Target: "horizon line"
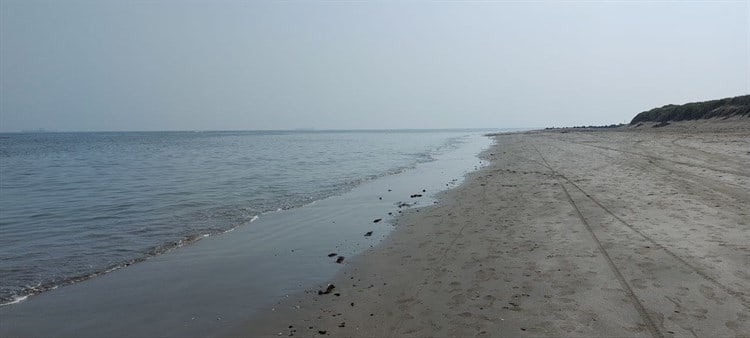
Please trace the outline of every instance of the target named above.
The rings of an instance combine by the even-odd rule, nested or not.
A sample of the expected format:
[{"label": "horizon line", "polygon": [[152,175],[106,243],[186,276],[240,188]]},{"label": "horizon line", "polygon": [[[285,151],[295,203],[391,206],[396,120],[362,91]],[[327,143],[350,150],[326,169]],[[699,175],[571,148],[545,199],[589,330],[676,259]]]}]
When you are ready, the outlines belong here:
[{"label": "horizon line", "polygon": [[272,129],[184,129],[150,130],[59,130],[42,128],[30,129],[25,129],[10,131],[0,131],[0,134],[5,134],[62,133],[140,133],[163,132],[194,132],[198,133],[205,132],[364,132],[387,131],[449,131],[453,130],[458,131],[464,130],[465,131],[474,130],[478,131],[487,130],[514,129],[535,129],[544,127],[468,127],[466,128],[340,128],[328,128],[324,129],[312,128]]}]

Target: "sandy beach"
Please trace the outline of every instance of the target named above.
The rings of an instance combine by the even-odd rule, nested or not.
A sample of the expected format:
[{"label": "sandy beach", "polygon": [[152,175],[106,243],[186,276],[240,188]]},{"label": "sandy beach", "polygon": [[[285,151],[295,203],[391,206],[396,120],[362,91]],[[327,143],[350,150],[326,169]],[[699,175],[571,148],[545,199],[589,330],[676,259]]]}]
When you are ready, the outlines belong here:
[{"label": "sandy beach", "polygon": [[348,261],[331,283],[335,288],[320,296],[317,289],[285,299],[252,320],[236,335],[297,336],[682,336],[750,336],[750,120],[735,120],[675,123],[658,129],[649,124],[608,130],[569,129],[495,135],[496,144],[482,155],[491,164],[471,174],[463,185],[442,195],[437,205],[408,211],[396,220],[396,230],[379,245]]}]

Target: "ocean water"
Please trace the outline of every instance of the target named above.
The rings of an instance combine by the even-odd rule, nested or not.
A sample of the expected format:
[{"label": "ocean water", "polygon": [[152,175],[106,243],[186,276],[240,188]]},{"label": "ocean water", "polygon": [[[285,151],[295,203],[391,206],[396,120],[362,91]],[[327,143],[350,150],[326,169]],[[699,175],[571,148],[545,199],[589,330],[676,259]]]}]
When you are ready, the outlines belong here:
[{"label": "ocean water", "polygon": [[210,235],[225,232],[252,221],[265,212],[298,207],[332,196],[341,194],[367,181],[400,172],[457,147],[476,131],[312,131],[178,132],[67,133],[0,134],[0,303],[10,304],[26,296],[82,280],[135,263]]}]

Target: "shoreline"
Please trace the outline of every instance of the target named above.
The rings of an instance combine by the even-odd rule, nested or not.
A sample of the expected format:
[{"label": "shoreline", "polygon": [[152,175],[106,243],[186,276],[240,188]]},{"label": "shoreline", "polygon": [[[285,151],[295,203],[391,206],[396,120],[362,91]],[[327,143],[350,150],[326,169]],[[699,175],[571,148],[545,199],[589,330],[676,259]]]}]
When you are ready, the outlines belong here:
[{"label": "shoreline", "polygon": [[[297,208],[332,196],[344,194],[357,186],[379,178],[400,173],[432,160],[431,156],[455,148],[462,137],[480,132],[457,133],[452,131],[402,132],[338,132],[306,133],[289,131],[277,136],[262,132],[240,133],[209,133],[200,137],[189,133],[155,133],[147,139],[147,144],[164,142],[174,154],[164,161],[149,161],[158,157],[148,152],[123,159],[111,158],[104,170],[96,161],[104,144],[127,152],[132,139],[143,137],[137,133],[124,133],[112,138],[92,134],[61,137],[49,134],[41,139],[48,145],[62,143],[72,146],[80,142],[98,147],[81,147],[80,156],[91,159],[91,165],[106,173],[120,171],[138,174],[118,178],[114,175],[108,179],[80,171],[70,175],[70,182],[59,183],[59,189],[70,191],[71,201],[63,201],[51,187],[48,195],[37,192],[44,188],[43,178],[68,169],[77,163],[53,163],[27,156],[16,148],[37,139],[33,137],[12,137],[5,140],[12,155],[4,165],[10,184],[5,195],[17,198],[2,199],[7,226],[3,254],[9,258],[1,265],[7,272],[0,290],[0,308],[59,287],[73,284],[123,268],[207,237],[217,235],[279,210]],[[240,161],[236,157],[253,149],[253,143],[274,144],[270,140],[306,143],[312,138],[319,141],[350,140],[350,146],[332,152],[328,161],[319,156],[305,157],[315,151],[315,145],[303,146],[310,151],[292,150],[286,155],[273,155],[272,146],[256,147],[258,161],[244,155]],[[203,162],[199,170],[181,164],[179,158],[185,148],[179,148],[177,141],[197,142],[197,151],[211,157],[203,142],[224,144],[221,160]],[[25,175],[21,169],[25,164],[40,169],[38,175]],[[155,181],[143,184],[150,189],[130,187],[150,176]],[[387,148],[407,152],[397,156],[388,156]],[[24,201],[37,205],[38,210],[27,210]],[[265,160],[262,154],[271,155],[272,161]],[[192,175],[205,177],[194,181]],[[101,183],[110,180],[120,183]],[[309,174],[311,183],[304,179]],[[118,193],[100,193],[112,190]],[[230,141],[240,145],[228,145]],[[172,169],[163,171],[162,166]],[[38,260],[34,257],[49,257]]]},{"label": "shoreline", "polygon": [[740,121],[677,123],[664,128],[605,130],[581,130],[563,129],[497,135],[495,145],[482,154],[491,164],[469,175],[462,185],[442,194],[437,205],[409,211],[396,220],[396,228],[382,243],[349,261],[330,283],[336,286],[331,294],[317,295],[317,288],[284,300],[254,318],[232,335],[291,336],[465,336],[469,335],[636,336],[743,336],[750,332],[750,232],[750,217],[744,209],[750,202],[750,122]]},{"label": "shoreline", "polygon": [[[249,225],[235,228],[230,235],[208,237],[123,269],[37,295],[17,304],[0,307],[0,336],[184,336],[189,335],[220,336],[242,324],[248,317],[279,299],[331,278],[340,267],[328,254],[334,252],[348,259],[377,242],[391,231],[390,219],[402,209],[397,207],[399,201],[420,205],[433,204],[432,194],[455,184],[463,174],[482,163],[475,155],[490,144],[490,139],[479,134],[471,134],[458,146],[435,155],[435,161],[420,163],[416,167],[397,174],[384,176],[357,186],[347,193],[316,201],[302,207],[265,214]],[[423,191],[424,196],[409,198],[410,194]],[[377,225],[373,219],[383,219]],[[37,318],[46,318],[42,324]],[[371,231],[371,236],[361,236]]]}]

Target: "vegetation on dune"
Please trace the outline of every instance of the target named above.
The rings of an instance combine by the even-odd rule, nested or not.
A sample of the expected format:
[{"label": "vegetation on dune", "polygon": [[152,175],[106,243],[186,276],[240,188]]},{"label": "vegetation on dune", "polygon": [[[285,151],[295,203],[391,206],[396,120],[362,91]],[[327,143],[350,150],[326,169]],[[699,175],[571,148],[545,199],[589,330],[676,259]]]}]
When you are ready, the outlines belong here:
[{"label": "vegetation on dune", "polygon": [[632,125],[642,122],[662,122],[704,119],[720,117],[742,116],[746,116],[750,117],[750,95],[745,95],[729,98],[700,102],[696,102],[679,105],[668,105],[640,113],[634,117],[630,124]]}]

